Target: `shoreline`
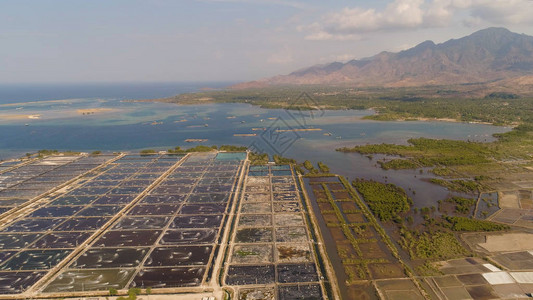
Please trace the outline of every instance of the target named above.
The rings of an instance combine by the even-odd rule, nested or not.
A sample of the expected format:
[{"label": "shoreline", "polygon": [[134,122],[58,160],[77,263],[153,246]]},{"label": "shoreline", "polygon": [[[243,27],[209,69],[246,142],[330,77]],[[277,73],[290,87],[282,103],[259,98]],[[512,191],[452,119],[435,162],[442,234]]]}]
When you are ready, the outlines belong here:
[{"label": "shoreline", "polygon": [[[491,122],[477,121],[465,121],[453,118],[439,118],[417,117],[396,118],[390,119],[378,119],[374,117],[385,115],[378,112],[373,108],[361,109],[353,109],[342,107],[333,107],[319,106],[320,110],[324,110],[337,111],[342,110],[365,111],[369,110],[374,112],[373,115],[362,117],[363,120],[393,122],[409,122],[413,121],[430,122],[444,122],[455,123],[474,124],[489,125],[499,127],[503,127],[514,128],[520,124],[509,124],[497,125]],[[265,109],[284,109],[292,111],[298,111],[298,109],[291,109],[282,105],[274,105],[271,107],[264,107],[264,105],[247,102],[233,102],[217,101],[212,98],[208,100],[197,103],[165,101],[162,99],[154,99],[132,100],[122,100],[123,102],[142,103],[159,103],[174,104],[180,106],[188,106],[212,104],[247,104]],[[310,111],[316,111],[315,109]]]},{"label": "shoreline", "polygon": [[[494,125],[493,123],[480,121],[464,121],[456,119],[450,118],[436,118],[418,117],[415,117],[411,118],[402,118],[393,120],[393,121],[404,122],[414,121],[431,122],[444,122],[455,123],[476,124],[489,125],[501,127],[508,127],[506,126]],[[382,120],[380,121],[384,121],[386,120]]]},{"label": "shoreline", "polygon": [[40,114],[0,114],[0,119],[5,120],[25,120],[40,119],[42,115]]}]

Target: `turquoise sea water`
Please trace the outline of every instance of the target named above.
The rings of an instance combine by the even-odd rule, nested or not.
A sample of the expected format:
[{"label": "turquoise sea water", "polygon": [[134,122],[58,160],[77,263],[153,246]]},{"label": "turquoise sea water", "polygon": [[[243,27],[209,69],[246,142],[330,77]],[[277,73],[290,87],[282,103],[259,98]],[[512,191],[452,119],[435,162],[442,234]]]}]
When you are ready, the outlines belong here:
[{"label": "turquoise sea water", "polygon": [[[318,151],[356,144],[383,142],[405,143],[408,138],[421,136],[430,137],[490,141],[494,132],[502,132],[509,129],[487,125],[439,122],[380,122],[361,120],[363,116],[374,113],[370,111],[323,111],[321,116],[301,117],[295,112],[278,109],[263,109],[246,104],[213,104],[188,106],[160,103],[128,102],[99,99],[71,99],[66,101],[56,102],[45,101],[13,105],[0,105],[0,115],[5,116],[0,122],[0,151],[19,152],[49,149],[86,151],[97,150],[108,151],[129,150],[134,151],[145,148],[153,148],[164,150],[178,146],[190,146],[197,143],[186,143],[185,139],[207,139],[202,144],[213,145],[230,144],[255,146],[259,150],[274,154],[297,154],[314,149]],[[291,131],[292,129],[301,130],[315,129],[317,131]],[[12,118],[17,115],[34,117]],[[95,113],[83,114],[91,111]]]}]

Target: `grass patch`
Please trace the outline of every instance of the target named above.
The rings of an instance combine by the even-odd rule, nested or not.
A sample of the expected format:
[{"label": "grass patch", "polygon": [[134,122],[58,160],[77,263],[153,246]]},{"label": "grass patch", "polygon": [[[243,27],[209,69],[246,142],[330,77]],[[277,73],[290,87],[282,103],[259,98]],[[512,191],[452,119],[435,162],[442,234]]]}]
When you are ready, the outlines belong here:
[{"label": "grass patch", "polygon": [[236,254],[241,257],[244,257],[252,255],[256,255],[260,254],[254,251],[247,251],[239,250],[235,252],[237,253]]},{"label": "grass patch", "polygon": [[[311,109],[308,105],[293,102],[304,90],[313,99],[317,107],[324,109],[373,109],[379,113],[366,119],[383,120],[412,120],[420,118],[445,118],[463,121],[470,121],[487,122],[495,124],[508,124],[532,119],[530,110],[532,106],[533,99],[523,90],[519,98],[512,97],[502,94],[491,86],[482,85],[455,85],[393,88],[376,87],[356,88],[345,86],[316,85],[278,86],[259,88],[225,90],[183,94],[177,96],[161,99],[155,101],[186,104],[195,104],[199,102],[236,103],[248,103],[266,108]],[[480,90],[485,92],[479,95]]]},{"label": "grass patch", "polygon": [[275,164],[279,165],[290,164],[295,164],[297,163],[295,159],[282,157],[282,156],[275,154],[274,156],[273,154],[273,159],[275,163]]},{"label": "grass patch", "polygon": [[170,149],[166,151],[169,153],[179,153],[198,152],[209,152],[215,150],[217,150],[217,145],[213,146],[199,145],[194,147],[186,149],[183,149],[179,146],[178,146],[173,149]]},{"label": "grass patch", "polygon": [[414,169],[418,167],[419,167],[419,165],[411,160],[407,159],[392,159],[394,160],[386,161],[378,161],[378,163],[381,167],[382,168],[386,170],[391,169],[397,170],[404,169]]},{"label": "grass patch", "polygon": [[156,154],[157,152],[156,150],[152,149],[143,149],[145,150],[141,150],[140,153],[142,155],[147,155]]},{"label": "grass patch", "polygon": [[269,161],[269,159],[268,154],[264,153],[263,154],[252,152],[251,151],[248,156],[251,165],[264,165],[268,163]]},{"label": "grass patch", "polygon": [[[476,164],[487,163],[492,152],[485,144],[481,143],[465,141],[445,140],[421,138],[407,140],[410,145],[381,144],[357,146],[349,148],[346,147],[337,149],[337,151],[344,152],[356,152],[362,154],[374,154],[378,153],[390,155],[397,155],[412,158],[410,164],[415,169],[418,165],[427,166],[433,166],[437,165],[446,166],[450,166]],[[407,162],[397,162],[396,164],[406,167]]]},{"label": "grass patch", "polygon": [[416,243],[415,252],[417,257],[423,259],[437,259],[442,260],[466,256],[470,253],[458,242],[458,241],[452,233],[438,232],[430,235],[430,234],[425,233],[421,235]]},{"label": "grass patch", "polygon": [[454,173],[451,169],[444,167],[436,167],[431,170],[431,172],[434,174],[438,176],[443,176],[441,177],[450,176],[454,174]]},{"label": "grass patch", "polygon": [[219,147],[220,152],[221,151],[236,152],[243,152],[247,150],[249,148],[245,146],[226,145],[223,145]]},{"label": "grass patch", "polygon": [[510,228],[508,225],[499,224],[488,221],[482,220],[473,219],[465,217],[448,216],[444,219],[451,223],[451,229],[455,231],[499,231],[506,230]]},{"label": "grass patch", "polygon": [[451,180],[451,181],[440,179],[432,178],[429,182],[443,186],[452,191],[462,192],[467,193],[475,192],[479,189],[479,185],[477,182],[469,180]]},{"label": "grass patch", "polygon": [[390,221],[400,213],[408,211],[412,201],[403,189],[392,184],[386,184],[370,180],[358,179],[352,182],[352,184],[363,196],[369,207],[375,215],[379,217],[383,221]]},{"label": "grass patch", "polygon": [[424,264],[417,267],[416,266],[417,273],[421,275],[422,276],[434,276],[442,275],[444,274],[429,262],[425,262]]},{"label": "grass patch", "polygon": [[475,205],[476,201],[475,199],[466,198],[455,196],[446,200],[446,201],[454,204],[455,206],[455,211],[458,213],[465,214],[469,214],[474,205]]}]

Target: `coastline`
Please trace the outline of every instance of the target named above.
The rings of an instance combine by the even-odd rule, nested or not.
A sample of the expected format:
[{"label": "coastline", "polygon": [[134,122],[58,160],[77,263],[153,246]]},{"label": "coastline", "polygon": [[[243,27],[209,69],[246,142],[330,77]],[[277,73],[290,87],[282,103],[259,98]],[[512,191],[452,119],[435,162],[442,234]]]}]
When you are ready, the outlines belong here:
[{"label": "coastline", "polygon": [[[369,116],[364,116],[362,120],[401,122],[410,122],[414,121],[429,122],[446,122],[453,123],[476,124],[513,128],[520,125],[516,123],[499,125],[494,123],[481,121],[466,121],[455,118],[440,118],[418,117],[388,118],[386,114],[382,114],[375,110],[375,108],[357,109],[353,109],[344,107],[326,106],[322,105],[315,107],[318,109],[313,109],[310,111],[325,110],[337,111],[340,110],[349,110],[360,111],[369,110],[374,112],[374,114]],[[132,100],[121,100],[125,102],[140,103],[148,103],[152,102],[161,103],[174,104],[180,106],[189,106],[211,104],[236,103],[247,104],[261,108],[276,109],[286,109],[292,111],[299,111],[299,108],[292,108],[279,104],[272,104],[267,107],[261,104],[246,101],[242,102],[236,101],[232,102],[220,101],[210,97],[197,98],[193,100],[201,102],[186,101],[181,102],[174,100],[183,95],[178,95],[173,98],[152,99]],[[380,116],[384,116],[381,119]]]},{"label": "coastline", "polygon": [[5,120],[23,120],[30,119],[28,120],[35,119],[40,119],[41,115],[42,114],[0,114],[0,119]]}]

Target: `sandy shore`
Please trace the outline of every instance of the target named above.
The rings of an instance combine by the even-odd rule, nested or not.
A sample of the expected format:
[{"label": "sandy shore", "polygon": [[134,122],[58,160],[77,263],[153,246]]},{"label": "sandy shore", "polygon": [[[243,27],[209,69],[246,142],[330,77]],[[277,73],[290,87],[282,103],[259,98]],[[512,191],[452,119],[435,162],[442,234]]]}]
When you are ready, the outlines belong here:
[{"label": "sandy shore", "polygon": [[35,114],[31,115],[25,114],[0,114],[0,120],[17,120],[34,119],[38,119],[42,116],[39,114]]}]

